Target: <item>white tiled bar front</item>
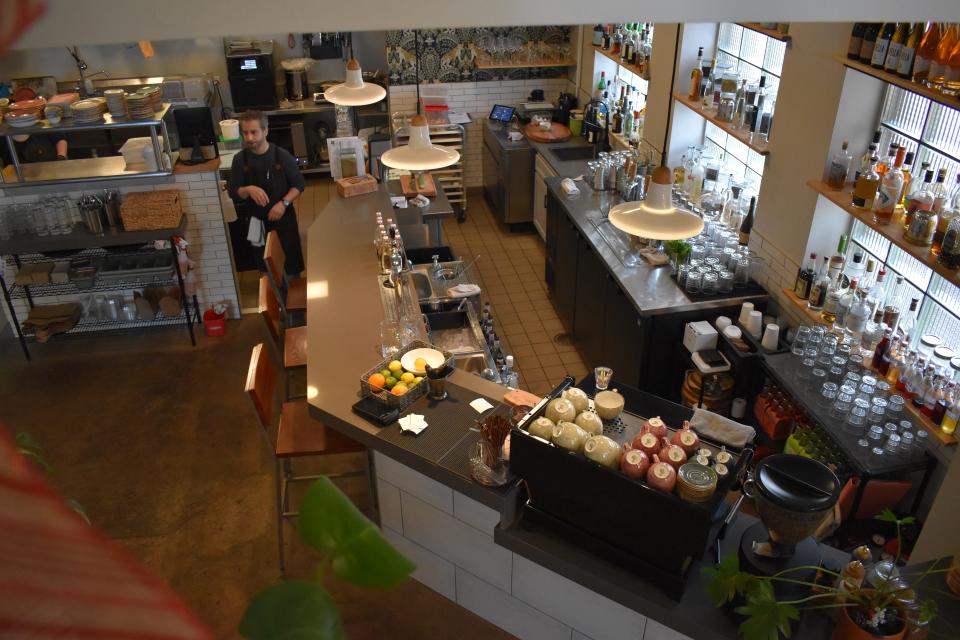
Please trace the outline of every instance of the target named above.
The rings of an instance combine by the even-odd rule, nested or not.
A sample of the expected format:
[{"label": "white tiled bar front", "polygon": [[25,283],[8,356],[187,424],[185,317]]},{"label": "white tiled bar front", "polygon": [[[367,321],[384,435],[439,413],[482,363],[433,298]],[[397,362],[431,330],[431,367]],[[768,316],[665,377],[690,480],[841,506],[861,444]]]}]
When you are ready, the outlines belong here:
[{"label": "white tiled bar front", "polygon": [[[183,236],[189,244],[188,253],[195,266],[197,281],[197,295],[201,311],[221,301],[227,305],[230,317],[239,318],[240,309],[237,288],[232,264],[227,230],[219,195],[219,175],[215,172],[177,174],[173,176],[70,184],[0,189],[0,207],[35,202],[47,196],[67,196],[78,200],[84,193],[96,193],[106,188],[119,190],[122,199],[126,194],[139,191],[170,190],[180,191],[185,222]],[[36,298],[37,303],[75,302],[81,293]],[[13,300],[18,319],[23,323],[29,311],[27,299]],[[8,284],[13,282],[16,270],[13,266],[4,266],[4,277]],[[4,303],[3,311],[7,321],[11,321],[9,311]]]},{"label": "white tiled bar front", "polygon": [[494,543],[493,530],[501,518],[498,512],[376,451],[375,458],[381,524],[387,538],[417,565],[413,577],[433,590],[523,640],[682,640],[689,638]]}]

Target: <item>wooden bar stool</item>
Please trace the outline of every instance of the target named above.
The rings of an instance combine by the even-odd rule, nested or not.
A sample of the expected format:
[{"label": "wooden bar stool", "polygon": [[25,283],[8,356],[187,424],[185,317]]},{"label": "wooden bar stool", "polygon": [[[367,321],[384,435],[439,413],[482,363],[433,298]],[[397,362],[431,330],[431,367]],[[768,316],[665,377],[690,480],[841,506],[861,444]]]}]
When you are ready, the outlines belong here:
[{"label": "wooden bar stool", "polygon": [[261,276],[259,283],[258,301],[259,311],[271,337],[275,353],[282,362],[285,370],[285,399],[291,399],[290,390],[290,379],[292,374],[306,367],[307,361],[307,326],[289,327],[281,308],[280,303],[267,276]]},{"label": "wooden bar stool", "polygon": [[[268,355],[263,353],[265,344],[261,343],[253,347],[245,388],[261,427],[262,436],[273,454],[275,463],[275,491],[279,565],[282,573],[286,572],[283,530],[285,519],[298,517],[298,511],[290,509],[289,488],[290,483],[312,481],[325,476],[319,475],[293,475],[290,462],[295,458],[366,452],[365,446],[329,428],[310,415],[306,400],[280,403],[277,427],[273,428],[276,405],[275,399],[279,372]],[[367,476],[370,486],[370,498],[374,501],[373,480],[368,461],[365,471],[325,475],[330,478],[341,478]]]},{"label": "wooden bar stool", "polygon": [[264,260],[266,264],[268,276],[283,310],[289,319],[291,313],[301,315],[306,313],[306,279],[301,277],[287,277],[285,271],[286,257],[276,231],[272,231],[267,234],[264,252]]}]

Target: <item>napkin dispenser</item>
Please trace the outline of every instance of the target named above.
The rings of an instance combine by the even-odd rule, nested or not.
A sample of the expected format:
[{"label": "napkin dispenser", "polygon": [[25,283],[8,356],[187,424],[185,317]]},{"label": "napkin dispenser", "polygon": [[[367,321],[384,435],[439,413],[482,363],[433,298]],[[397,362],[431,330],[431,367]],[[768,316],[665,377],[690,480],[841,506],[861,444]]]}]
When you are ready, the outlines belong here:
[{"label": "napkin dispenser", "polygon": [[683,345],[690,353],[695,353],[701,351],[716,349],[718,338],[718,334],[715,328],[707,321],[687,322],[684,332]]}]

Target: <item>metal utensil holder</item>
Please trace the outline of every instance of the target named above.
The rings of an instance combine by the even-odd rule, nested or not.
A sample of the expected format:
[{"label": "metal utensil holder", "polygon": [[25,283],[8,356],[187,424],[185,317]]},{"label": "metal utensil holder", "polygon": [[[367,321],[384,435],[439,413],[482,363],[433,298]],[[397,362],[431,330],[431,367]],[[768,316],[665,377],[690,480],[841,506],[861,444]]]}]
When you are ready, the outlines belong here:
[{"label": "metal utensil holder", "polygon": [[105,215],[103,205],[97,196],[84,196],[79,200],[78,205],[85,227],[91,234],[98,235],[103,235],[104,231],[104,221]]}]

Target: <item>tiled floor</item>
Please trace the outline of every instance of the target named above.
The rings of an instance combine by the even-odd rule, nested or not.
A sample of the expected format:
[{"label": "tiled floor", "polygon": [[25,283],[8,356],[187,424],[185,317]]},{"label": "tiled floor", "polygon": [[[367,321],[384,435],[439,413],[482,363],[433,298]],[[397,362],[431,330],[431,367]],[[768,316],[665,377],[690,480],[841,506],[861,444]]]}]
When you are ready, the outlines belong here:
[{"label": "tiled floor", "polygon": [[[565,331],[548,297],[543,276],[544,272],[545,246],[535,230],[512,232],[495,218],[478,190],[473,190],[468,197],[468,213],[463,224],[451,219],[444,222],[444,243],[449,244],[457,255],[466,260],[480,256],[474,268],[483,291],[482,299],[491,301],[495,327],[505,351],[514,356],[520,375],[522,388],[541,395],[551,389],[568,373],[579,379],[587,374],[587,368],[574,347],[555,339]],[[309,181],[305,192],[296,205],[306,255],[306,230],[331,197],[337,197],[332,182],[325,178]],[[245,272],[240,278],[242,308],[252,310],[256,309],[257,273]]]}]

